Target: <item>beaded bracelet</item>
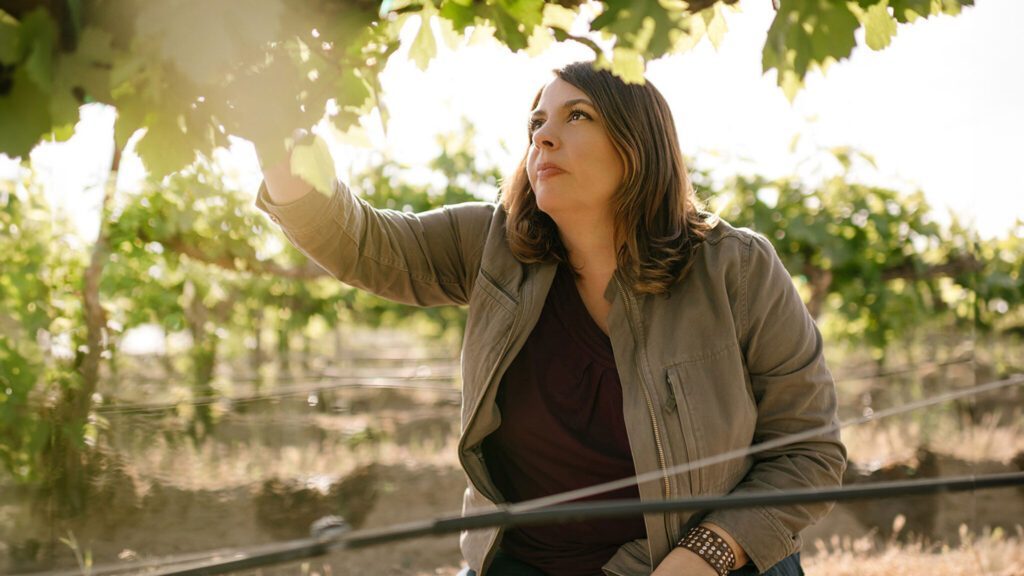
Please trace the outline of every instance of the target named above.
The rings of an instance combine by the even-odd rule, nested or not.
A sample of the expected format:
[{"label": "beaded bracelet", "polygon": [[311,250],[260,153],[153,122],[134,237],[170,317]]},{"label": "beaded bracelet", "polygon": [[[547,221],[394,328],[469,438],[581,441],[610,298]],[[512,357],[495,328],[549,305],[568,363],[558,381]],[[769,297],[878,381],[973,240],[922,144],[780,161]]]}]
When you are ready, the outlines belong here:
[{"label": "beaded bracelet", "polygon": [[700,525],[694,527],[679,541],[678,546],[685,548],[695,553],[715,569],[720,576],[727,576],[736,562],[736,557],[730,546],[720,535]]}]

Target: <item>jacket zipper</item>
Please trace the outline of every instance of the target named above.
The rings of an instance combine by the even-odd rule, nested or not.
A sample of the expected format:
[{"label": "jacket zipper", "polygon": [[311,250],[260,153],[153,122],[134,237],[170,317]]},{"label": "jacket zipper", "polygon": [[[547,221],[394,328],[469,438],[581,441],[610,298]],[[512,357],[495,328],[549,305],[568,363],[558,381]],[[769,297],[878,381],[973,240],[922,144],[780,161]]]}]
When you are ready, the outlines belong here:
[{"label": "jacket zipper", "polygon": [[[471,428],[479,411],[479,406],[491,385],[501,363],[510,349],[522,315],[522,304],[517,302],[511,327],[495,363],[487,378],[487,387],[483,390],[477,405],[473,407],[471,418],[466,427],[467,433]],[[483,559],[480,571],[485,572],[497,549],[494,544],[503,532],[504,528],[498,528],[488,545],[488,551]],[[478,492],[484,496],[488,496],[472,477],[468,478]],[[462,450],[459,450],[459,458],[464,470],[466,468],[462,454]],[[521,293],[525,294],[529,277],[525,282]],[[482,457],[479,462],[484,465]]]},{"label": "jacket zipper", "polygon": [[[671,498],[671,491],[665,456],[659,427],[653,402],[646,384],[646,376],[650,371],[643,343],[637,347],[637,355],[641,365],[640,374],[642,382],[641,387],[648,409],[654,434],[659,463],[663,476],[663,486],[665,494],[665,499]],[[638,338],[642,336],[641,331],[634,318],[633,301],[620,282],[616,279],[617,286],[626,306],[630,325]]]},{"label": "jacket zipper", "polygon": [[[512,342],[522,315],[522,306],[517,303],[514,313],[512,325],[506,337],[496,361],[488,375],[487,380],[487,387],[482,391],[477,404],[473,408],[470,421],[467,424],[465,429],[468,433],[476,419],[479,410],[479,406],[486,394],[502,361],[511,347]],[[459,450],[459,458],[465,470],[465,463],[462,456],[462,450]],[[474,480],[474,485],[480,493],[486,495],[476,484]]]}]

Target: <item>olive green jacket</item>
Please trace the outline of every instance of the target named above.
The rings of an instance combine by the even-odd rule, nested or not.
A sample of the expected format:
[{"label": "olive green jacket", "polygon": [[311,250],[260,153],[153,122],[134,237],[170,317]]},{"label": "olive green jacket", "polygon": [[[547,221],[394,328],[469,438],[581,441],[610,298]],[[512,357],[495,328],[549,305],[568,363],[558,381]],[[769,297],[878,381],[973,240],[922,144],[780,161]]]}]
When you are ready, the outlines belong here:
[{"label": "olive green jacket", "polygon": [[[821,336],[771,244],[760,235],[719,221],[699,250],[690,273],[666,296],[636,295],[617,271],[604,294],[611,304],[608,325],[622,389],[625,422],[637,474],[655,471],[659,479],[639,484],[641,500],[839,486],[846,464],[846,451],[837,431],[783,447],[676,475],[663,472],[673,466],[836,422],[837,404],[834,382],[823,357]],[[523,264],[513,257],[505,237],[505,211],[499,204],[464,203],[417,214],[375,209],[338,182],[332,197],[313,192],[288,205],[272,205],[263,185],[256,204],[276,222],[295,245],[337,279],[395,301],[422,306],[469,305],[462,357],[462,421],[458,455],[468,480],[463,512],[493,510],[502,499],[490,478],[481,453],[481,441],[501,424],[501,415],[494,399],[500,380],[537,322],[557,268],[554,264]],[[625,543],[604,567],[606,573],[627,576],[649,575],[691,526],[706,519],[732,534],[761,572],[801,547],[800,531],[828,514],[831,504],[644,515],[647,538]],[[464,532],[459,539],[466,562],[481,576],[485,573],[502,534],[497,528]]]}]

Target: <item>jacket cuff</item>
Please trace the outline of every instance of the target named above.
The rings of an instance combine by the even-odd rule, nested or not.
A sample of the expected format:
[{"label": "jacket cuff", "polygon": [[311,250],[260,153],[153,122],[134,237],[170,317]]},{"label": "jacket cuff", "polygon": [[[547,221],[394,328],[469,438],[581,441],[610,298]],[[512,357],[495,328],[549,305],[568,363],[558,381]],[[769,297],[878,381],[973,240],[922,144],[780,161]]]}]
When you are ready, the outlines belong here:
[{"label": "jacket cuff", "polygon": [[789,530],[773,516],[770,510],[764,507],[712,511],[700,521],[716,524],[730,534],[743,549],[756,567],[759,575],[799,549],[801,541],[799,535],[790,534]]},{"label": "jacket cuff", "polygon": [[320,225],[331,216],[331,204],[336,201],[339,190],[338,181],[334,180],[332,194],[328,196],[318,192],[314,189],[295,201],[284,204],[276,204],[270,199],[265,180],[261,184],[256,199],[256,207],[267,214],[271,220],[287,230],[299,233],[315,228]]}]

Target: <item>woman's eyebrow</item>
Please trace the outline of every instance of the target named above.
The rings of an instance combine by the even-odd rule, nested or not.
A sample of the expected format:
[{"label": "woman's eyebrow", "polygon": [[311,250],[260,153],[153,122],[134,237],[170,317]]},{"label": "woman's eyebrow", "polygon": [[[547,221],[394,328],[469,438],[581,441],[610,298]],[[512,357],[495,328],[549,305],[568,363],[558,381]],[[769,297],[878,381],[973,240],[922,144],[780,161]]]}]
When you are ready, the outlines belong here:
[{"label": "woman's eyebrow", "polygon": [[[588,99],[584,98],[576,98],[568,100],[562,104],[560,108],[563,109],[569,108],[577,104],[585,104],[593,108],[595,106]],[[530,119],[545,115],[545,111],[539,109],[531,112]]]}]

